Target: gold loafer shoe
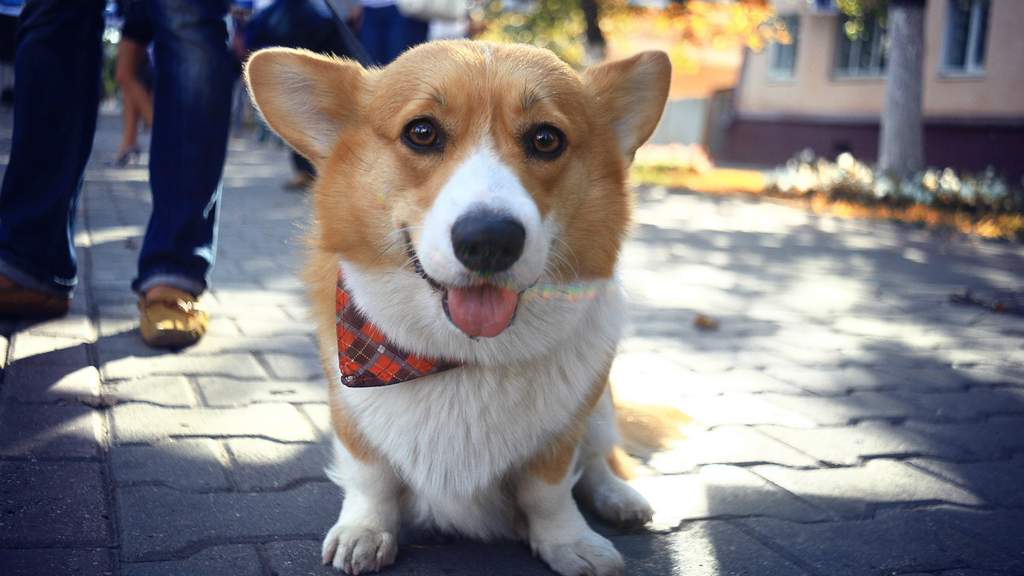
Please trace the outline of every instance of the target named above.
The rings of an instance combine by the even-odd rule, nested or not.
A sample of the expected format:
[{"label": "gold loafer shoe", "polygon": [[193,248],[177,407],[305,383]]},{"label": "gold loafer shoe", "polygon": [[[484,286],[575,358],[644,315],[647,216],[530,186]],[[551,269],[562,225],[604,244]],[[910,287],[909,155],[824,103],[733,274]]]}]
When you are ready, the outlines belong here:
[{"label": "gold loafer shoe", "polygon": [[140,333],[145,343],[154,348],[178,349],[193,345],[206,333],[209,317],[206,312],[198,308],[197,297],[187,292],[167,286],[157,286],[147,291],[139,300],[140,322]]},{"label": "gold loafer shoe", "polygon": [[29,289],[17,284],[5,276],[0,276],[0,317],[35,318],[52,318],[66,315],[69,309],[71,298],[67,296],[56,295]]}]

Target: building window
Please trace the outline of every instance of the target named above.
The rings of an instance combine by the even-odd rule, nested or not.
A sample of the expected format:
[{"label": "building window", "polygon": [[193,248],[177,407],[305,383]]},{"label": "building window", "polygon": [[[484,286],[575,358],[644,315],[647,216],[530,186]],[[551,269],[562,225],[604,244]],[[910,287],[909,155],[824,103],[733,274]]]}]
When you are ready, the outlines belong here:
[{"label": "building window", "polygon": [[948,0],[948,18],[944,46],[943,71],[953,73],[978,73],[984,71],[990,0]]},{"label": "building window", "polygon": [[880,76],[885,73],[888,45],[887,35],[885,30],[874,16],[866,15],[860,20],[855,20],[843,15],[838,18],[835,72],[837,76],[846,77]]},{"label": "building window", "polygon": [[799,28],[799,15],[786,15],[779,17],[780,22],[785,26],[788,43],[776,42],[771,45],[770,52],[770,70],[771,76],[779,78],[790,78],[794,76],[798,50]]}]

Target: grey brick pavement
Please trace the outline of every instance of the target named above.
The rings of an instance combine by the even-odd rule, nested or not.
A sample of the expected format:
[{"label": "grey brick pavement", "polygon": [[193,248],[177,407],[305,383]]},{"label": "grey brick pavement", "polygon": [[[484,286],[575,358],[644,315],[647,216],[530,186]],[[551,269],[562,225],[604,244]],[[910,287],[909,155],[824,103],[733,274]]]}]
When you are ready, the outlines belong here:
[{"label": "grey brick pavement", "polygon": [[[1024,288],[1024,250],[1018,245],[977,241],[884,223],[834,219],[781,205],[645,189],[638,191],[637,223],[621,271],[631,298],[631,328],[613,372],[619,400],[674,405],[692,418],[684,437],[645,457],[634,485],[651,499],[658,514],[648,531],[629,533],[598,525],[624,551],[630,574],[929,575],[1024,575],[1024,319],[949,304],[948,294],[969,288],[983,295]],[[341,496],[322,473],[328,412],[297,270],[305,211],[304,197],[279,190],[287,165],[283,149],[244,138],[233,140],[226,175],[219,261],[206,303],[215,317],[210,334],[199,346],[177,354],[149,351],[137,337],[134,298],[127,289],[150,206],[143,168],[106,169],[118,124],[104,116],[80,208],[79,245],[83,282],[69,317],[42,323],[0,323],[0,574],[301,575],[330,573],[319,565],[319,539],[336,515]],[[409,533],[392,575],[549,574],[521,543],[482,544]],[[721,328],[708,333],[692,327],[697,312],[718,318]],[[0,145],[9,146],[9,115],[0,117]]]}]

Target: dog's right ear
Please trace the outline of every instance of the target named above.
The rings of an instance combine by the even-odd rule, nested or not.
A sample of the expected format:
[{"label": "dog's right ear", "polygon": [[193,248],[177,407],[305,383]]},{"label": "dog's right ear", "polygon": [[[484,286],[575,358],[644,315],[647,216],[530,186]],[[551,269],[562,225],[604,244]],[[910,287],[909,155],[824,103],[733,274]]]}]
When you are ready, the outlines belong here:
[{"label": "dog's right ear", "polygon": [[301,50],[282,48],[270,48],[257,51],[248,61],[245,68],[245,79],[254,102],[270,127],[299,153],[316,163],[329,155],[343,126],[356,114],[365,71],[359,64]]}]

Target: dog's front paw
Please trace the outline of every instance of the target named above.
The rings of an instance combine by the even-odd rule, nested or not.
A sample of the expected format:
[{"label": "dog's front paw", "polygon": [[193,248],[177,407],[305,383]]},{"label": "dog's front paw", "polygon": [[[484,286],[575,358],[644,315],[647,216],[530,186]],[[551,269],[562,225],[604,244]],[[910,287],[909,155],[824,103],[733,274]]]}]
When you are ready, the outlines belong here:
[{"label": "dog's front paw", "polygon": [[624,572],[624,563],[621,556],[610,541],[592,531],[588,530],[576,540],[569,542],[532,542],[534,550],[554,571],[564,576],[621,576]]},{"label": "dog's front paw", "polygon": [[324,564],[330,564],[335,568],[353,576],[364,573],[375,572],[393,563],[397,553],[397,542],[394,534],[387,531],[361,526],[345,526],[339,522],[331,528],[324,540],[322,550],[322,560]]},{"label": "dog's front paw", "polygon": [[616,481],[602,484],[590,494],[591,505],[600,517],[605,520],[621,526],[641,526],[651,521],[654,513],[653,509],[644,497],[630,485],[616,479]]}]

